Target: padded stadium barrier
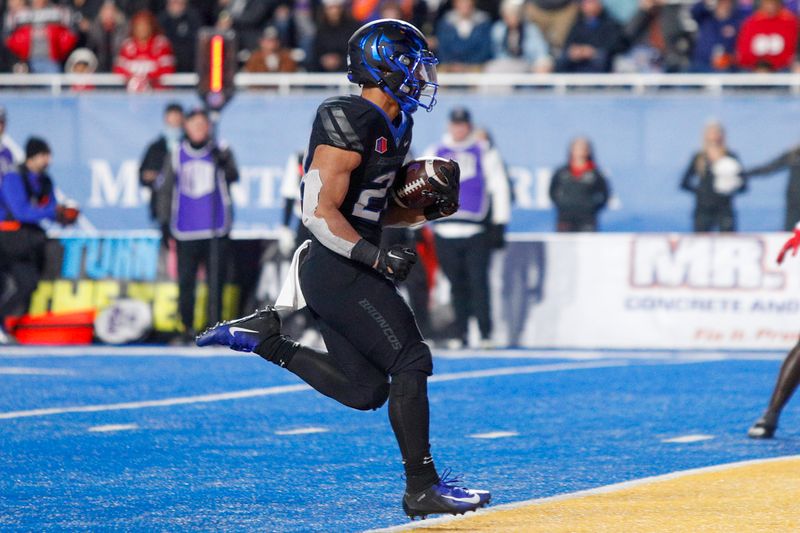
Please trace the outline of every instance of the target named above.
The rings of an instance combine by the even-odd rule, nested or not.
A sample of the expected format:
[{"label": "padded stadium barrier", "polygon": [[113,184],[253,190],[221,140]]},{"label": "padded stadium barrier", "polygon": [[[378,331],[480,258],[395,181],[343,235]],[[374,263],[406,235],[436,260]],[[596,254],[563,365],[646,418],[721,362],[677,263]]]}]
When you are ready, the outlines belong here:
[{"label": "padded stadium barrier", "polygon": [[[791,258],[781,267],[773,261],[786,236],[775,233],[755,233],[724,236],[656,233],[628,234],[514,234],[504,251],[494,252],[491,275],[496,344],[531,348],[622,349],[784,350],[796,342],[800,315],[800,267]],[[108,234],[95,237],[63,237],[49,244],[46,274],[33,297],[30,313],[82,311],[90,308],[99,312],[118,297],[142,300],[151,308],[156,332],[175,332],[179,323],[173,253],[161,247],[158,236]],[[229,317],[275,299],[289,262],[278,253],[276,241],[235,240],[224,301],[224,314]],[[439,274],[430,295],[435,322],[444,323],[450,315],[448,281]],[[197,325],[203,324],[205,288],[202,284],[198,290]]]}]

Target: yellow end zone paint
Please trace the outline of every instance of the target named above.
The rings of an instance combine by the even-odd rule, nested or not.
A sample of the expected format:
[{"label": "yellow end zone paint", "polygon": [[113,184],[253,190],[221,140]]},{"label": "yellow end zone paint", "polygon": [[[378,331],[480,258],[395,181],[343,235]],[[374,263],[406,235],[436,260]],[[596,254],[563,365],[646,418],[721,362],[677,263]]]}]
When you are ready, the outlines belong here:
[{"label": "yellow end zone paint", "polygon": [[502,506],[458,519],[435,520],[428,524],[416,522],[414,531],[458,531],[587,532],[800,532],[800,455],[781,458],[743,462],[675,473],[552,498]]}]

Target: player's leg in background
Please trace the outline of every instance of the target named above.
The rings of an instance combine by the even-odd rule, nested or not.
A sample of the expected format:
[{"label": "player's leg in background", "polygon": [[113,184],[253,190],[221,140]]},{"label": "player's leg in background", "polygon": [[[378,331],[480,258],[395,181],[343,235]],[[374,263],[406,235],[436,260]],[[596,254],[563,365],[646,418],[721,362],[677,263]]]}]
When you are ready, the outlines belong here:
[{"label": "player's leg in background", "polygon": [[469,299],[471,314],[477,319],[482,340],[485,344],[491,340],[492,327],[490,307],[489,277],[489,262],[491,255],[491,250],[485,233],[480,233],[467,240],[466,245],[468,251],[464,255],[464,262],[466,267],[469,290]]},{"label": "player's leg in background", "polygon": [[469,283],[465,261],[465,253],[470,253],[464,245],[466,239],[455,239],[436,237],[436,250],[440,265],[451,286],[451,303],[454,311],[455,319],[448,336],[454,339],[456,343],[466,344],[467,328],[470,309],[469,292]]},{"label": "player's leg in background", "polygon": [[720,206],[717,212],[717,218],[719,230],[721,232],[736,232],[736,217],[731,198],[727,203]]},{"label": "player's leg in background", "polygon": [[[228,237],[221,237],[216,239],[216,243],[214,246],[211,240],[201,242],[205,243],[202,250],[203,256],[203,262],[205,263],[207,275],[207,284],[208,290],[206,324],[212,325],[220,321],[222,316],[223,302],[222,298],[227,270],[229,251],[231,248]],[[216,269],[211,267],[212,261],[216,261]],[[215,279],[212,279],[212,271],[216,271]],[[212,295],[212,289],[217,293]]]},{"label": "player's leg in background", "polygon": [[195,309],[195,295],[197,274],[200,261],[205,258],[202,241],[186,241],[176,240],[177,252],[177,262],[179,293],[179,311],[185,331],[188,335],[193,329],[193,325]]},{"label": "player's leg in background", "polygon": [[693,230],[695,233],[699,233],[711,231],[715,222],[713,214],[708,211],[710,210],[698,206],[695,210],[693,224]]},{"label": "player's leg in background", "polygon": [[771,438],[777,428],[780,415],[784,407],[789,400],[800,383],[800,341],[789,353],[783,362],[767,409],[760,419],[750,428],[748,435],[753,438]]}]

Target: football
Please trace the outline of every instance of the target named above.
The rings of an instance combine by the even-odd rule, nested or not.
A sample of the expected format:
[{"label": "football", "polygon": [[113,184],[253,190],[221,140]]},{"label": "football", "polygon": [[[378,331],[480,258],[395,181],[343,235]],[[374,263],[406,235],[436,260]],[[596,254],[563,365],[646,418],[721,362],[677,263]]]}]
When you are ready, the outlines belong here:
[{"label": "football", "polygon": [[[392,197],[397,205],[404,208],[413,209],[423,209],[433,204],[433,198],[422,193],[433,190],[432,181],[436,181],[443,185],[447,185],[447,177],[441,172],[442,168],[447,166],[452,167],[454,163],[446,159],[435,157],[413,160],[401,168],[396,177],[392,189]],[[448,175],[453,175],[452,171]]]}]

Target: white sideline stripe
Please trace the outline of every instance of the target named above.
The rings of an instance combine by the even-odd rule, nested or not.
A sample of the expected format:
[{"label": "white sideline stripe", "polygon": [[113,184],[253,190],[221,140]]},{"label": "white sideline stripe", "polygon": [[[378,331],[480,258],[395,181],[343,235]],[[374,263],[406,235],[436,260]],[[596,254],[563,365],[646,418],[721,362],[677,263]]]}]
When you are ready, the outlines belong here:
[{"label": "white sideline stripe", "polygon": [[480,433],[469,435],[467,437],[478,439],[495,439],[512,437],[520,435],[518,432],[508,431],[496,431],[492,432]]},{"label": "white sideline stripe", "polygon": [[[580,360],[606,360],[610,359],[657,360],[667,359],[682,360],[698,359],[737,360],[783,360],[786,351],[768,350],[712,351],[682,350],[615,350],[611,351],[566,349],[562,350],[512,349],[484,350],[449,350],[434,348],[434,356],[445,359],[557,359]],[[0,357],[21,358],[65,357],[178,357],[201,358],[226,357],[252,357],[252,354],[239,352],[220,347],[198,348],[194,347],[138,346],[0,346]]]},{"label": "white sideline stripe", "polygon": [[120,431],[140,429],[137,424],[110,424],[108,425],[103,425],[95,426],[88,428],[88,432],[111,432]]},{"label": "white sideline stripe", "polygon": [[189,347],[151,346],[101,346],[10,346],[0,347],[0,357],[23,358],[66,357],[191,357],[195,358],[218,357],[253,357],[250,353],[237,352],[224,347],[203,348]]},{"label": "white sideline stripe", "polygon": [[300,435],[315,434],[320,433],[324,433],[329,432],[329,429],[321,427],[308,427],[304,428],[300,428],[288,430],[281,430],[275,431],[276,436],[277,435],[285,436]]},{"label": "white sideline stripe", "polygon": [[567,370],[573,370],[605,368],[628,366],[630,362],[624,361],[605,361],[601,362],[575,363],[566,363],[520,366],[514,366],[481,370],[448,373],[439,375],[434,375],[429,378],[428,382],[442,382],[466,379],[475,379],[489,377],[495,377],[522,374],[529,374]]},{"label": "white sideline stripe", "polygon": [[[10,419],[54,415],[70,413],[96,412],[169,406],[213,402],[282,394],[312,390],[310,386],[303,384],[251,389],[213,394],[171,398],[156,400],[82,406],[75,406],[48,408],[0,413],[0,419]],[[624,361],[611,361],[607,362],[582,363],[568,363],[548,365],[541,365],[509,367],[436,375],[429,380],[439,382],[466,379],[474,379],[490,377],[536,373],[624,366],[629,364]]]},{"label": "white sideline stripe", "polygon": [[33,375],[56,376],[71,376],[76,374],[74,371],[66,369],[52,368],[24,367],[0,367],[0,375]]},{"label": "white sideline stripe", "polygon": [[680,436],[677,437],[665,439],[660,442],[664,443],[691,443],[704,441],[711,440],[715,438],[713,435],[699,434],[692,434],[688,435]]},{"label": "white sideline stripe", "polygon": [[48,408],[0,413],[0,419],[9,419],[53,415],[69,413],[80,413],[135,409],[214,402],[289,393],[310,390],[308,385],[288,385],[263,388],[249,389],[223,393],[183,397],[179,397],[155,400],[94,405]]},{"label": "white sideline stripe", "polygon": [[[697,474],[724,471],[743,466],[795,459],[800,459],[800,455],[788,455],[761,459],[755,459],[672,472],[667,474],[637,479],[575,492],[542,498],[538,498],[494,506],[478,510],[477,513],[486,514],[507,510],[511,510],[541,504],[569,500],[591,495],[612,493],[626,489],[654,483],[676,479]],[[467,519],[476,515],[449,516],[441,517],[387,528],[370,530],[365,533],[389,533],[423,528]]]}]

